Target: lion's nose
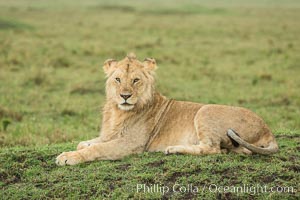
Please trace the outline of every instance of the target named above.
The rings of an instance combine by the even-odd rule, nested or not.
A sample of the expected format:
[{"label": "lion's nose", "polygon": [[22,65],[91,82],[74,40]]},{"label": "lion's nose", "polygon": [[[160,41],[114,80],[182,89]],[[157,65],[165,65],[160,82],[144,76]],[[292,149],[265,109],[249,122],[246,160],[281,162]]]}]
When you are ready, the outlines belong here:
[{"label": "lion's nose", "polygon": [[132,96],[131,94],[125,94],[127,95],[121,94],[119,95],[125,100],[126,100]]}]

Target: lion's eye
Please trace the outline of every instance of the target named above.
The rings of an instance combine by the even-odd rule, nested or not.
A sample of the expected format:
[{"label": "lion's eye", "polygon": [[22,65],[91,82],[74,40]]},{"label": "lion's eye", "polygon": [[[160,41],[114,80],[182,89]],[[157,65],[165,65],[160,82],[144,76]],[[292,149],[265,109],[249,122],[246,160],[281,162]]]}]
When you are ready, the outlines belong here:
[{"label": "lion's eye", "polygon": [[115,78],[116,81],[120,83],[121,82],[120,78]]},{"label": "lion's eye", "polygon": [[136,78],[133,80],[133,83],[137,83],[140,79]]}]

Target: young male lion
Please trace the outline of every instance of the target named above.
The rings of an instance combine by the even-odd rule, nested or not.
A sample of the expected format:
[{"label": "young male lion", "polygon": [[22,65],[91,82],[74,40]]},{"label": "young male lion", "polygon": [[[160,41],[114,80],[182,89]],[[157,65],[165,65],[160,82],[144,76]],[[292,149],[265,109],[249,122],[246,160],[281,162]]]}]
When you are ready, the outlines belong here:
[{"label": "young male lion", "polygon": [[57,165],[73,165],[84,162],[96,160],[111,160],[120,159],[130,154],[141,153],[145,151],[162,151],[166,154],[172,154],[176,153],[200,155],[222,153],[230,151],[238,153],[252,154],[250,153],[270,154],[278,152],[278,146],[273,135],[268,127],[261,118],[252,112],[244,108],[221,105],[213,105],[171,100],[156,92],[154,86],[154,72],[156,68],[156,63],[154,59],[147,58],[141,63],[134,54],[130,54],[121,61],[110,59],[104,63],[104,71],[107,75],[106,90],[107,99],[103,111],[103,117],[102,128],[100,136],[92,140],[81,142],[77,147],[77,151],[65,152],[59,155],[56,159]]}]

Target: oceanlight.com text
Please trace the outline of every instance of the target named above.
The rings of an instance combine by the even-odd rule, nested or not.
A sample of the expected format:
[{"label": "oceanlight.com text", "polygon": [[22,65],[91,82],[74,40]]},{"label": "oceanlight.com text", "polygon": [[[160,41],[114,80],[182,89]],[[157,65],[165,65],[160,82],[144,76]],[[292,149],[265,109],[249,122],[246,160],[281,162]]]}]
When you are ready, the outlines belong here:
[{"label": "oceanlight.com text", "polygon": [[255,184],[257,185],[251,185],[245,184],[233,186],[226,186],[215,184],[208,184],[200,186],[195,185],[191,184],[184,185],[176,184],[169,186],[158,184],[137,184],[136,187],[136,192],[139,193],[159,193],[163,194],[170,193],[202,193],[206,192],[217,193],[245,193],[253,195],[261,193],[295,193],[297,192],[295,188],[291,186],[278,186],[268,187],[270,186]]}]

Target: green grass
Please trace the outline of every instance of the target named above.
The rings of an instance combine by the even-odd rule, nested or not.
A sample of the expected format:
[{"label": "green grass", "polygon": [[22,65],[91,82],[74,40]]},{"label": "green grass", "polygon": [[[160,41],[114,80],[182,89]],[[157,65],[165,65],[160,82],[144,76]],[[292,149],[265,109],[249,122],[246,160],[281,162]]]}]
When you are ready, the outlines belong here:
[{"label": "green grass", "polygon": [[[111,198],[123,197],[146,198],[160,197],[160,193],[136,193],[136,183],[171,185],[177,183],[184,185],[188,183],[201,187],[205,185],[215,184],[226,186],[246,184],[250,185],[285,186],[293,187],[299,192],[289,193],[270,193],[250,195],[243,193],[214,193],[207,191],[197,193],[198,197],[208,197],[229,199],[243,197],[250,198],[299,198],[300,98],[300,37],[300,2],[295,0],[227,1],[190,0],[186,1],[156,0],[143,1],[131,0],[109,2],[92,0],[84,1],[36,1],[30,0],[8,1],[0,0],[0,186],[0,196],[13,199],[19,198],[36,199],[45,197],[72,198],[102,197]],[[264,118],[276,136],[281,148],[280,153],[273,156],[263,156],[221,155],[200,157],[175,155],[165,157],[162,153],[135,155],[128,157],[121,161],[102,161],[61,168],[55,166],[54,159],[62,151],[74,149],[79,141],[90,139],[98,135],[101,121],[101,108],[105,99],[104,87],[105,79],[101,66],[107,58],[121,59],[130,51],[135,51],[139,58],[154,57],[159,65],[157,72],[157,88],[168,97],[180,100],[241,106],[251,109]],[[168,193],[163,197],[186,198],[194,198],[194,193]]]},{"label": "green grass", "polygon": [[[74,150],[75,143],[71,143],[39,147],[18,147],[1,150],[0,157],[1,166],[0,177],[0,184],[3,188],[1,192],[3,196],[15,199],[74,198],[96,198],[100,199],[107,198],[116,198],[120,199],[133,198],[171,198],[188,199],[196,197],[204,199],[224,198],[229,199],[243,197],[251,198],[288,199],[299,197],[299,174],[299,135],[291,137],[278,136],[281,152],[273,156],[264,156],[256,155],[252,156],[238,155],[222,155],[204,156],[178,155],[166,156],[162,153],[147,153],[129,156],[120,161],[101,161],[82,164],[75,166],[57,167],[54,162],[56,155],[63,151]],[[266,192],[259,188],[255,194],[253,188],[251,193],[237,193],[223,192],[219,193],[215,191],[215,184],[219,187],[226,186],[267,188]],[[156,184],[170,188],[169,192],[162,194],[158,192],[144,192],[136,189],[138,184],[145,184],[149,186]],[[191,185],[198,188],[198,192],[178,192],[180,188],[172,189],[175,183],[184,187]],[[290,187],[290,192],[268,192],[273,188],[279,188]]]}]

